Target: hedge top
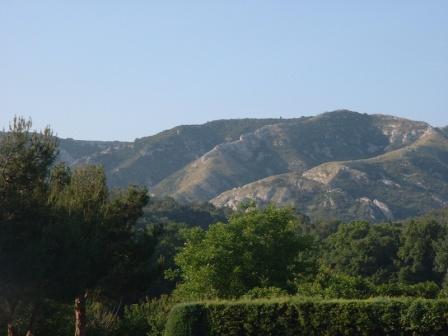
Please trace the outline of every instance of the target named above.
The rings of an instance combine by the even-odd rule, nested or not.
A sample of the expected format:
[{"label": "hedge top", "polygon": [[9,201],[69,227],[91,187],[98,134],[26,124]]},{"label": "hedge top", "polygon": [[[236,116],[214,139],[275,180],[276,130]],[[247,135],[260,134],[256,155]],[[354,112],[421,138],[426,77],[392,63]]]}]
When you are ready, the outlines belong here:
[{"label": "hedge top", "polygon": [[174,307],[170,314],[166,327],[165,336],[238,335],[393,335],[448,335],[448,300],[444,299],[437,300],[404,298],[374,298],[363,300],[347,300],[341,299],[327,300],[312,298],[286,298],[230,301],[209,301],[180,304]]}]

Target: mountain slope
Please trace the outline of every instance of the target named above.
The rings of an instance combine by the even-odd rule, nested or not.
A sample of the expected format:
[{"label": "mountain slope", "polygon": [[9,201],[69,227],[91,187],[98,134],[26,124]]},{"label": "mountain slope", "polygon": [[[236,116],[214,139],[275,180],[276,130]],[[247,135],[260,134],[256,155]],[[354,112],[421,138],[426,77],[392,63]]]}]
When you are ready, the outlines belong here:
[{"label": "mountain slope", "polygon": [[87,164],[102,164],[105,168],[109,183],[112,187],[133,184],[145,185],[157,196],[171,196],[180,201],[211,201],[218,206],[236,206],[244,199],[254,199],[261,204],[272,202],[295,205],[301,211],[313,217],[326,217],[346,219],[363,218],[376,221],[417,215],[432,208],[439,208],[448,204],[447,177],[448,127],[436,129],[425,123],[382,115],[369,115],[343,110],[295,119],[262,119],[218,120],[201,125],[179,126],[152,136],[126,142],[81,141],[60,138],[60,160],[66,161],[72,166]]},{"label": "mountain slope", "polygon": [[[116,152],[124,152],[132,148],[132,143],[128,142],[110,141],[89,141],[58,138],[59,161],[63,161],[72,166],[94,162],[96,157],[101,156],[105,157],[107,153]],[[105,159],[103,162],[97,161],[107,167],[107,162]]]},{"label": "mountain slope", "polygon": [[150,187],[210,150],[215,146],[221,143],[238,139],[240,135],[254,130],[268,124],[285,122],[288,120],[276,119],[236,119],[234,120],[219,120],[200,125],[192,125],[180,126],[164,131],[153,136],[137,139],[133,142],[108,142],[80,141],[69,139],[60,139],[60,160],[64,161],[73,166],[85,164],[102,164],[105,168],[109,184],[115,187],[125,186],[129,184],[144,185]]},{"label": "mountain slope", "polygon": [[443,128],[442,127],[441,131],[444,135],[448,137],[448,126],[447,126]]},{"label": "mountain slope", "polygon": [[239,140],[219,145],[204,155],[155,186],[151,191],[157,195],[172,196],[181,200],[194,201],[192,200],[206,201],[229,189],[240,186],[270,176],[290,172],[300,173],[325,162],[359,159],[375,156],[411,144],[423,134],[430,126],[424,123],[386,116],[378,115],[371,116],[344,110],[307,118],[289,121],[280,124],[268,125],[253,132],[241,136]]},{"label": "mountain slope", "polygon": [[225,192],[211,201],[218,206],[235,206],[240,202],[247,199],[253,199],[262,205],[271,202],[282,204],[291,204],[312,217],[338,218],[348,220],[359,218],[376,221],[403,218],[423,213],[431,209],[448,205],[448,141],[438,130],[428,129],[418,140],[410,145],[370,159],[326,163],[313,168],[303,173],[289,173],[271,177]]}]

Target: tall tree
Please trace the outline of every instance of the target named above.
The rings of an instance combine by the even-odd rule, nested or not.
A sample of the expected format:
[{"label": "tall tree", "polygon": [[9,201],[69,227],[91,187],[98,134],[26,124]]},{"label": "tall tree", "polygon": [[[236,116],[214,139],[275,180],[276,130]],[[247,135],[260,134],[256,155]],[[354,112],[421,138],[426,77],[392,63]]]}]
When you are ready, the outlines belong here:
[{"label": "tall tree", "polygon": [[135,279],[134,272],[144,273],[145,262],[149,257],[151,246],[144,235],[138,235],[134,227],[148,200],[147,190],[134,187],[111,194],[107,187],[104,171],[101,167],[89,166],[78,168],[72,172],[61,164],[55,169],[51,179],[51,198],[54,211],[58,216],[52,231],[55,254],[59,256],[54,271],[49,278],[52,280],[53,297],[62,300],[75,299],[76,336],[85,336],[86,319],[85,314],[85,305],[89,292],[100,290],[121,293]]},{"label": "tall tree", "polygon": [[[0,299],[2,308],[8,324],[8,334],[14,334],[18,329],[31,329],[39,306],[45,281],[45,271],[48,266],[48,261],[43,237],[49,222],[49,215],[47,199],[48,189],[47,182],[51,165],[54,161],[56,156],[56,142],[49,127],[41,132],[31,132],[32,123],[22,118],[15,118],[11,124],[8,132],[2,134],[0,140],[0,261],[1,268],[0,277]],[[27,312],[28,318],[24,316],[23,312]]]},{"label": "tall tree", "polygon": [[46,297],[63,302],[75,299],[76,336],[85,336],[85,303],[89,291],[101,291],[122,295],[129,285],[138,289],[136,278],[147,274],[151,244],[146,235],[135,230],[135,225],[148,200],[147,191],[136,187],[131,187],[126,190],[111,192],[107,188],[105,175],[102,167],[90,166],[82,167],[72,171],[62,164],[53,166],[57,153],[57,145],[50,128],[38,133],[31,131],[32,123],[18,117],[12,122],[9,132],[1,135],[0,152],[0,312],[5,318],[9,335],[27,332],[29,336]]},{"label": "tall tree", "polygon": [[331,269],[348,275],[366,277],[377,283],[388,281],[396,271],[395,262],[399,246],[399,229],[397,225],[389,224],[373,224],[362,221],[358,221],[347,224],[340,225],[337,231],[326,239],[322,247],[322,264]]},{"label": "tall tree", "polygon": [[444,271],[441,266],[442,260],[436,260],[437,251],[440,250],[440,258],[442,258],[442,249],[437,247],[446,234],[446,228],[434,220],[429,218],[422,218],[417,220],[413,220],[406,224],[402,232],[400,239],[400,247],[398,254],[400,265],[400,279],[405,282],[414,283],[428,281],[433,281],[440,284],[442,282]]},{"label": "tall tree", "polygon": [[237,297],[256,287],[268,287],[272,286],[286,289],[290,289],[295,276],[307,271],[307,259],[305,255],[309,250],[312,242],[310,238],[300,234],[299,224],[293,210],[270,207],[261,210],[250,208],[231,217],[228,224],[220,223],[211,225],[207,231],[198,228],[190,230],[185,245],[175,258],[181,278],[181,283],[177,289],[178,295],[189,297]]}]

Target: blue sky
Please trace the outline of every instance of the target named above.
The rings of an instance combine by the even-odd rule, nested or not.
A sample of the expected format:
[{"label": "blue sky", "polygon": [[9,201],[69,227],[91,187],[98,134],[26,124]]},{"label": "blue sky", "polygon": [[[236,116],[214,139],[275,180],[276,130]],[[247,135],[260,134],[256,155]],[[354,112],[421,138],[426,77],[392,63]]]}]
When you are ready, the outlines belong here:
[{"label": "blue sky", "polygon": [[179,124],[201,123],[216,119],[254,117],[295,117],[344,108],[367,113],[386,113],[426,121],[437,126],[448,125],[448,0],[304,1],[227,0],[223,1],[115,1],[111,0],[45,1],[0,0],[0,127],[5,127],[14,115],[30,116],[38,128],[50,124],[60,136],[82,139],[129,140],[154,133]]}]

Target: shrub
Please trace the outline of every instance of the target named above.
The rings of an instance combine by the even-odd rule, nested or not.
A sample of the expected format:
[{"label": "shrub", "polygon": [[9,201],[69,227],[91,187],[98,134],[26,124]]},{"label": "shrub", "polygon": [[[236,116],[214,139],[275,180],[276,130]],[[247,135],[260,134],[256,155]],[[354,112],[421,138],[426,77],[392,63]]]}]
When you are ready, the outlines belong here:
[{"label": "shrub", "polygon": [[321,269],[313,281],[308,283],[299,283],[297,287],[297,293],[301,296],[307,296],[320,297],[328,299],[344,298],[345,299],[354,299],[367,298],[373,296],[374,292],[374,287],[369,281],[363,278],[353,276],[327,269]]},{"label": "shrub", "polygon": [[166,327],[165,336],[202,335],[224,335],[228,336],[239,335],[339,335],[343,336],[360,335],[446,335],[448,331],[448,300],[434,300],[402,298],[398,299],[382,298],[363,300],[324,300],[291,298],[285,299],[242,301],[221,301],[179,305],[174,307],[170,314]]},{"label": "shrub", "polygon": [[100,336],[113,335],[117,333],[119,325],[118,308],[119,307],[115,307],[115,309],[109,307],[101,302],[94,301],[87,304],[87,315],[88,319],[87,328],[87,333],[92,336]]},{"label": "shrub", "polygon": [[121,324],[120,330],[122,335],[143,336],[161,336],[163,333],[168,315],[175,302],[173,298],[164,295],[157,299],[147,299],[144,303],[136,304],[126,307],[124,315]]},{"label": "shrub", "polygon": [[203,336],[207,335],[207,321],[205,315],[206,311],[202,305],[198,304],[182,304],[174,307],[171,311],[168,319],[166,323],[165,335],[174,335],[197,336]]},{"label": "shrub", "polygon": [[285,290],[275,287],[269,287],[263,288],[259,287],[255,287],[247,292],[246,294],[242,296],[242,299],[259,299],[263,298],[267,299],[272,298],[284,297],[288,296],[288,292]]},{"label": "shrub", "polygon": [[381,296],[385,296],[396,297],[400,296],[409,297],[416,297],[432,299],[436,298],[440,292],[440,287],[436,283],[427,281],[429,282],[424,282],[415,284],[395,283],[391,283],[379,285],[375,287],[375,291],[376,295]]}]

